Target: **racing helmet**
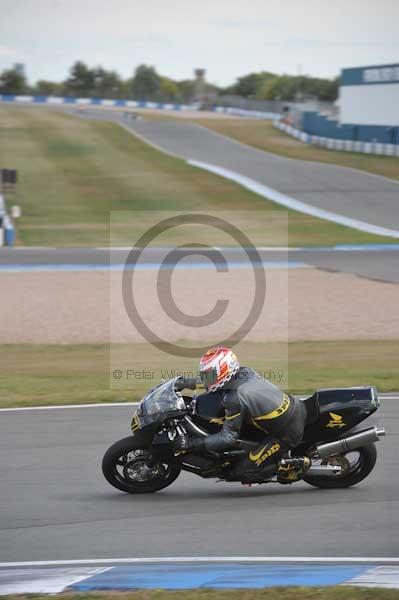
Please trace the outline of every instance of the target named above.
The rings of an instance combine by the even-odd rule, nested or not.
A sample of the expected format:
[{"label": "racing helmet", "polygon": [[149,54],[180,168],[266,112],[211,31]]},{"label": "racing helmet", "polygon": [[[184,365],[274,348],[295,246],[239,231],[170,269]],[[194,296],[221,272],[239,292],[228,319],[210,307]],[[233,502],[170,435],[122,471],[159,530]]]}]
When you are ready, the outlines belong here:
[{"label": "racing helmet", "polygon": [[238,370],[240,366],[237,358],[233,351],[226,347],[216,347],[207,351],[200,359],[199,371],[199,375],[202,383],[207,390],[212,392],[221,387],[233,377]]}]

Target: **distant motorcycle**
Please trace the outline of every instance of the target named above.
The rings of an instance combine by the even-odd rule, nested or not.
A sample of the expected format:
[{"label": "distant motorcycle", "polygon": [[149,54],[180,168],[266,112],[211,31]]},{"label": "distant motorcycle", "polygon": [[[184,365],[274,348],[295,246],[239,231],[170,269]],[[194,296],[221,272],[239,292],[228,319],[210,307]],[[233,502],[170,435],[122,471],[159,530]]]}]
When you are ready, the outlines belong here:
[{"label": "distant motorcycle", "polygon": [[[257,446],[265,434],[259,431],[243,430],[240,434],[242,449],[217,452],[192,453],[175,456],[172,445],[174,439],[179,435],[204,436],[218,432],[223,425],[224,409],[206,394],[192,397],[181,395],[185,385],[180,377],[161,383],[150,391],[140,402],[131,424],[133,434],[114,443],[105,453],[102,463],[103,475],[112,486],[127,493],[152,493],[167,487],[177,478],[182,470],[207,478],[225,479],[237,459],[251,447]],[[308,456],[311,460],[311,465],[302,479],[309,484],[321,488],[344,488],[357,484],[368,476],[375,465],[377,454],[375,444],[385,433],[384,428],[374,426],[362,427],[358,425],[376,411],[380,404],[376,389],[372,387],[354,387],[337,389],[321,389],[303,401],[306,407],[307,419],[303,440],[299,446],[290,452],[290,456],[282,460],[290,461],[300,456]],[[278,482],[275,473],[263,483]]]}]

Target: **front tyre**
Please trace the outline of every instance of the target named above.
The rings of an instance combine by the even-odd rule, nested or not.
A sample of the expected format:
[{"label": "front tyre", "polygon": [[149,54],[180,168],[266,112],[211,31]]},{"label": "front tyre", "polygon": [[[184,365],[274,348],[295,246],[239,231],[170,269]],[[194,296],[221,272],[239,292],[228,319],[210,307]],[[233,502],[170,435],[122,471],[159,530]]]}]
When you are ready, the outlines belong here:
[{"label": "front tyre", "polygon": [[176,463],[167,458],[159,458],[153,459],[149,449],[141,449],[140,444],[132,435],[114,443],[106,452],[102,461],[102,471],[106,479],[111,485],[120,490],[131,494],[156,492],[169,486],[178,476],[181,470]]},{"label": "front tyre", "polygon": [[355,485],[367,477],[374,467],[377,457],[377,453],[375,444],[371,444],[347,453],[330,457],[322,464],[341,464],[343,471],[337,475],[331,476],[314,476],[310,475],[302,477],[304,481],[312,486],[324,489],[333,489],[346,488]]}]

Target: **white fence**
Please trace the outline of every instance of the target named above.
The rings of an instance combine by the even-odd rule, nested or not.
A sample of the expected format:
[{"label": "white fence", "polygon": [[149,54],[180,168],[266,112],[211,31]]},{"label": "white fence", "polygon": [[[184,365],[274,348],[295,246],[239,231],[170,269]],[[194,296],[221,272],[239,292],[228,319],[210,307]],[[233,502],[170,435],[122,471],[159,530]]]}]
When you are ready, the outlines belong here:
[{"label": "white fence", "polygon": [[114,107],[141,108],[182,111],[183,110],[198,110],[199,106],[195,104],[188,105],[184,104],[160,103],[147,101],[142,101],[111,99],[83,98],[62,97],[48,96],[29,96],[7,95],[0,95],[0,102],[23,104],[39,104],[62,105],[70,105]]},{"label": "white fence", "polygon": [[315,136],[299,130],[280,121],[274,120],[274,126],[302,142],[319,146],[333,150],[355,152],[360,153],[399,157],[399,145],[393,144],[385,144],[377,142],[368,142],[349,140],[345,140]]},{"label": "white fence", "polygon": [[[28,96],[6,95],[0,95],[0,102],[23,104],[39,104],[62,105],[96,106],[109,107],[115,107],[138,108],[163,110],[184,111],[197,111],[202,109],[200,103],[184,104],[178,104],[158,102],[114,99],[80,98],[63,97],[47,96]],[[217,113],[225,113],[237,116],[273,120],[280,117],[280,113],[249,110],[231,107],[214,107],[212,110]]]}]

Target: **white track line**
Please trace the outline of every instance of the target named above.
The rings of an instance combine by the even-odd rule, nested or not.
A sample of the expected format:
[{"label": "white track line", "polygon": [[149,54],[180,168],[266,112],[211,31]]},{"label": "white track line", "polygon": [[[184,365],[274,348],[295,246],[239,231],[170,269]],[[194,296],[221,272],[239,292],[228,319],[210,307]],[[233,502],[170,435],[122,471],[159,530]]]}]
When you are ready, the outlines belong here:
[{"label": "white track line", "polygon": [[[21,411],[44,410],[56,410],[69,409],[92,408],[115,407],[119,407],[138,406],[139,402],[118,402],[112,403],[102,403],[84,404],[62,405],[37,406],[27,407],[18,407],[0,408],[0,412],[17,412]],[[399,400],[399,392],[397,395],[387,396],[380,395],[380,398],[382,401],[387,400]],[[302,400],[306,399],[307,395],[302,397],[298,397]]]},{"label": "white track line", "polygon": [[23,567],[58,566],[64,565],[114,564],[132,564],[155,563],[159,564],[166,563],[192,563],[203,562],[210,563],[227,562],[231,563],[238,562],[265,563],[303,563],[362,564],[366,563],[377,564],[399,564],[399,557],[279,557],[235,556],[221,556],[219,557],[160,557],[138,558],[93,559],[48,561],[8,562],[0,562],[0,568]]},{"label": "white track line", "polygon": [[296,211],[339,224],[358,230],[377,235],[385,236],[399,239],[399,231],[375,225],[362,221],[343,216],[305,203],[258,182],[240,174],[221,167],[195,160],[186,160],[189,165],[203,169],[230,180],[259,195],[276,203]]}]

